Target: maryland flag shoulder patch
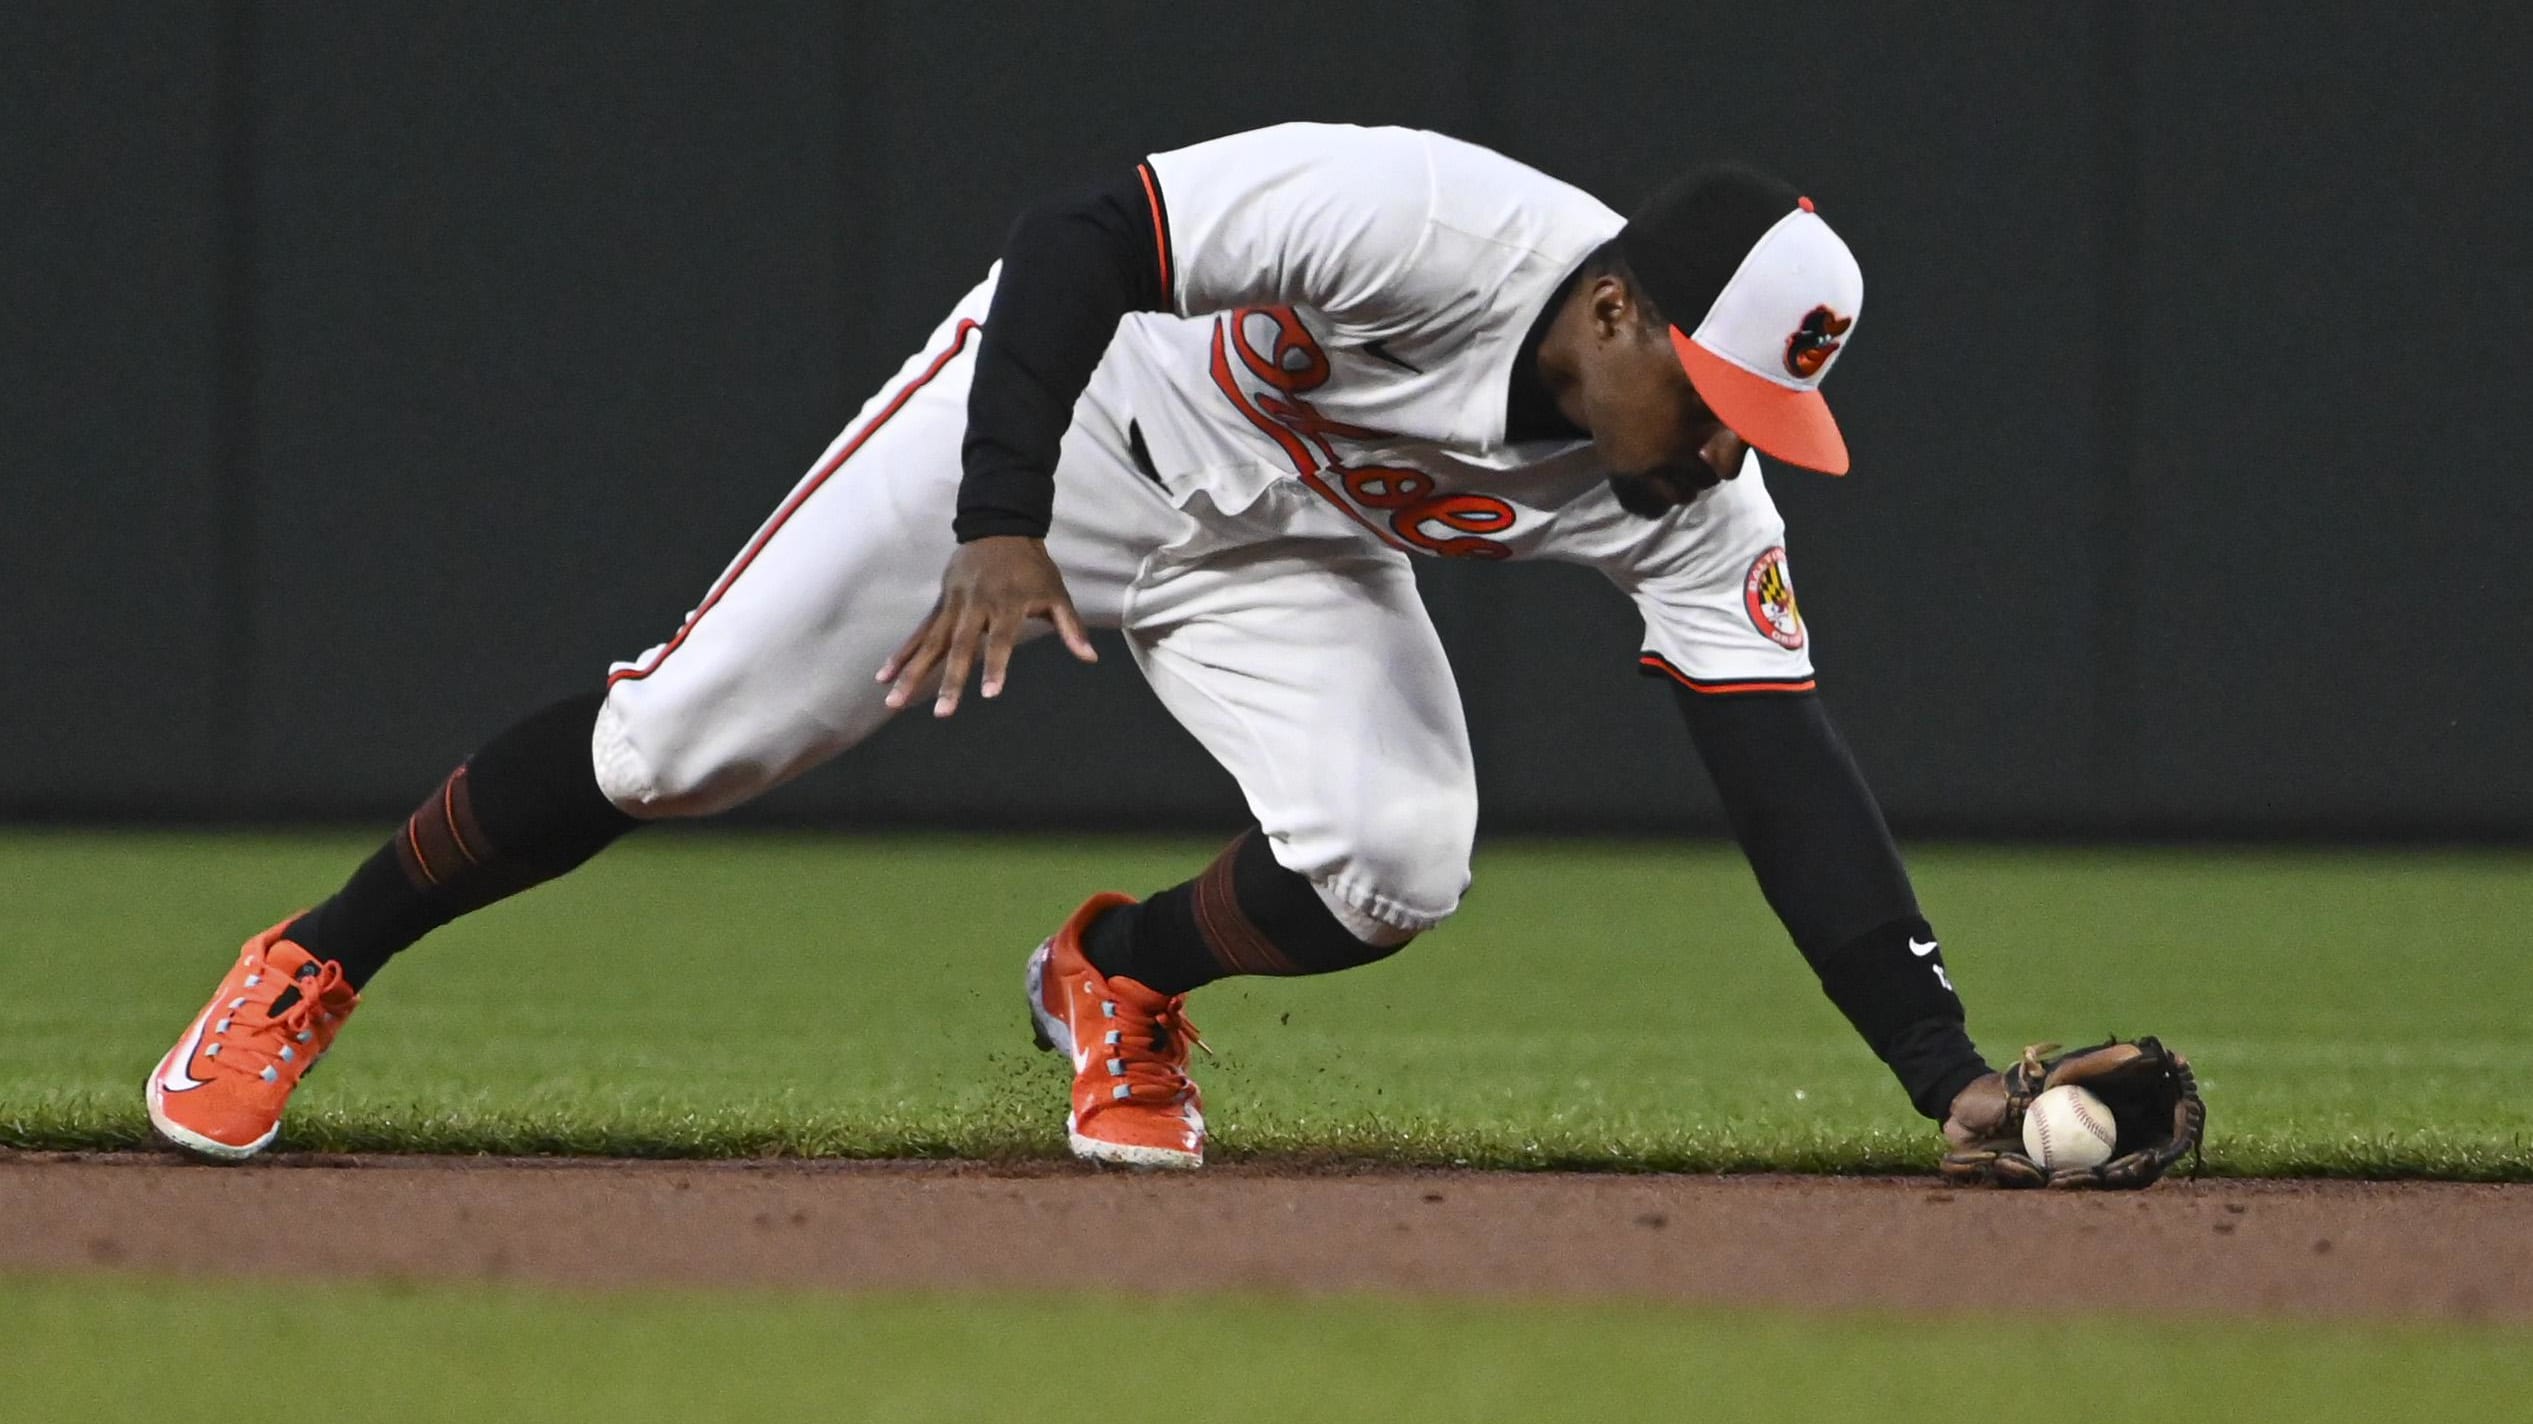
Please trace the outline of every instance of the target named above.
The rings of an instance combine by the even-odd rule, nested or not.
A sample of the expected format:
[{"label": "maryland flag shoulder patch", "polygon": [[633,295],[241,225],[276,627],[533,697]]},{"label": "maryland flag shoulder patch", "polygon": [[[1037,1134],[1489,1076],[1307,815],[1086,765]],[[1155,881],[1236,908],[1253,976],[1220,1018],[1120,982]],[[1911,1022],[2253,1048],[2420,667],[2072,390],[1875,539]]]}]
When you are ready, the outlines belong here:
[{"label": "maryland flag shoulder patch", "polygon": [[1744,603],[1753,627],[1761,634],[1786,649],[1799,649],[1805,644],[1805,634],[1782,546],[1773,546],[1760,553],[1750,565],[1745,578]]}]

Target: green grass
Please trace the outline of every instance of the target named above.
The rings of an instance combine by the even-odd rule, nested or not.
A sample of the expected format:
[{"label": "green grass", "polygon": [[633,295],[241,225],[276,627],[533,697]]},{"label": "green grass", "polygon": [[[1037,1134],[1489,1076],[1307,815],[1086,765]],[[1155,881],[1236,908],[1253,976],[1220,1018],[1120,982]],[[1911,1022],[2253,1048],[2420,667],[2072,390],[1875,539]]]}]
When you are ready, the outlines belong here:
[{"label": "green grass", "polygon": [[[2254,1421],[2520,1418],[2504,1400],[2533,1398],[2533,1353],[2520,1330],[2257,1323],[1822,1317],[1645,1307],[1214,1298],[1066,1300],[1005,1295],[840,1297],[684,1292],[602,1295],[507,1288],[179,1283],[103,1278],[0,1280],[0,1371],[15,1419],[161,1420],[198,1412],[206,1388],[282,1396],[279,1410],[358,1420],[1030,1420],[1154,1414],[1209,1422],[1633,1419],[1958,1421],[1968,1400],[1999,1400],[2042,1415],[2095,1413],[2120,1397],[2172,1401],[2190,1417]],[[324,1321],[241,1368],[237,1336],[203,1321]],[[1094,1388],[1124,1379],[1125,1395]]]},{"label": "green grass", "polygon": [[[1022,955],[1090,888],[1154,889],[1201,865],[1211,847],[1180,842],[817,838],[651,832],[563,881],[455,925],[390,967],[285,1129],[285,1146],[326,1149],[644,1154],[1052,1155],[1061,1152],[1062,1068],[1028,1049],[1017,984]],[[1199,993],[1195,1014],[1220,1056],[1200,1064],[1219,1155],[1308,1154],[1525,1167],[1925,1170],[1936,1140],[1825,1000],[1728,847],[1498,844],[1481,851],[1477,887],[1462,917],[1391,961],[1325,980],[1229,982]],[[2533,858],[2514,854],[2247,853],[2213,848],[2159,853],[1921,849],[1913,864],[1984,1046],[1999,1057],[2026,1041],[2155,1031],[2193,1055],[2211,1102],[2211,1171],[2533,1179],[2533,975],[2524,971],[2524,925],[2533,924]],[[137,1086],[248,933],[329,890],[370,844],[368,836],[0,835],[0,1143],[29,1147],[135,1146],[146,1136]]]}]

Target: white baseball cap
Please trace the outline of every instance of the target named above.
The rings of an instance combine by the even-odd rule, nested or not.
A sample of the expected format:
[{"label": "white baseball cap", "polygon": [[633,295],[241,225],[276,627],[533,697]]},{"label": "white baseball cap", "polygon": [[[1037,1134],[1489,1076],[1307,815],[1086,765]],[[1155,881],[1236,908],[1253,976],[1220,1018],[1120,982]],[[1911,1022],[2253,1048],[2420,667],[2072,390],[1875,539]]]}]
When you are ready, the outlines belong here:
[{"label": "white baseball cap", "polygon": [[1741,169],[1717,167],[1666,185],[1632,215],[1618,240],[1628,265],[1671,323],[1669,338],[1692,385],[1722,423],[1762,454],[1836,476],[1849,470],[1848,447],[1818,388],[1850,339],[1861,309],[1864,282],[1853,254],[1810,203],[1783,182]]}]

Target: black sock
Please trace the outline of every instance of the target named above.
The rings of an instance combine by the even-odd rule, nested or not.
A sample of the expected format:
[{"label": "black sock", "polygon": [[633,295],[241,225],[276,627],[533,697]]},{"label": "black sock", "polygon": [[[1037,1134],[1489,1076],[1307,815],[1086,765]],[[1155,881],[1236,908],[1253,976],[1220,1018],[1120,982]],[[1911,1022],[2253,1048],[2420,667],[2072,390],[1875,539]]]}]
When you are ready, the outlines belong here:
[{"label": "black sock", "polygon": [[321,959],[336,959],[355,988],[365,984],[389,958],[443,923],[574,869],[641,822],[617,809],[597,787],[590,754],[591,733],[604,693],[592,692],[548,705],[499,734],[453,772],[336,894],[294,922],[286,936]]},{"label": "black sock", "polygon": [[1221,978],[1243,975],[1295,976],[1331,972],[1378,960],[1404,946],[1368,946],[1338,922],[1306,878],[1277,864],[1265,836],[1253,831],[1243,834],[1197,877],[1101,915],[1084,931],[1084,949],[1093,966],[1104,975],[1129,978],[1163,994],[1179,994]]},{"label": "black sock", "polygon": [[1196,927],[1193,911],[1194,880],[1152,894],[1141,902],[1111,909],[1094,920],[1082,936],[1086,956],[1103,976],[1128,978],[1165,994],[1180,993],[1217,977],[1215,962]]}]

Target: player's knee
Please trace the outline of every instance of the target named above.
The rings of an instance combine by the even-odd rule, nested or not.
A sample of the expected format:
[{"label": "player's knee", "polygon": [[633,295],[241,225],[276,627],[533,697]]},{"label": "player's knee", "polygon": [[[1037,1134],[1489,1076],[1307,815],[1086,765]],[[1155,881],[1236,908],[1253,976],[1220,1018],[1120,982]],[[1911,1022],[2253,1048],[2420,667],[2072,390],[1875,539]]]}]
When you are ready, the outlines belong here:
[{"label": "player's knee", "polygon": [[[1349,925],[1370,942],[1379,942],[1364,932],[1376,925],[1411,935],[1435,927],[1455,911],[1470,881],[1470,863],[1476,824],[1475,787],[1439,788],[1420,796],[1398,798],[1361,809],[1355,819],[1350,853],[1323,883],[1328,894],[1369,923]],[[1353,919],[1340,910],[1341,921]]]},{"label": "player's knee", "polygon": [[600,791],[625,814],[645,819],[707,816],[732,808],[767,789],[771,778],[766,768],[733,756],[696,719],[651,715],[640,701],[611,691],[597,716],[592,739],[592,763]]}]

